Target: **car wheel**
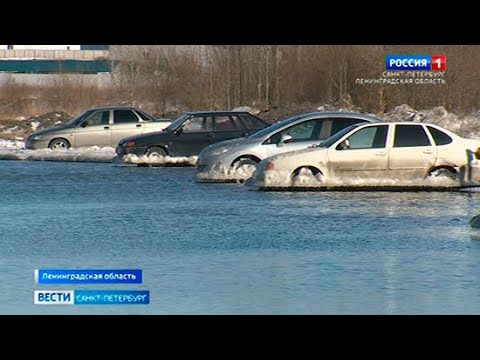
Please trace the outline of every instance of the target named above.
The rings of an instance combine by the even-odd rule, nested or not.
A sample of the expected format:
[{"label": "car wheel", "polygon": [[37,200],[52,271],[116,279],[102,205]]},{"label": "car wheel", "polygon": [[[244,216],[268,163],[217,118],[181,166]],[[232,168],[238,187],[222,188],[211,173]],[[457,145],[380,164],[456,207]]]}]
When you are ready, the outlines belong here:
[{"label": "car wheel", "polygon": [[448,178],[453,180],[457,180],[457,174],[454,170],[447,168],[439,168],[432,170],[428,175],[428,177],[433,178]]},{"label": "car wheel", "polygon": [[64,139],[55,139],[51,141],[49,145],[49,148],[53,150],[64,149],[69,149],[70,147],[70,145],[68,141]]},{"label": "car wheel", "polygon": [[246,170],[250,171],[251,170],[255,170],[259,161],[252,158],[240,158],[233,163],[232,167],[236,170],[239,171]]},{"label": "car wheel", "polygon": [[167,154],[167,153],[163,148],[159,147],[152,147],[148,149],[146,153],[147,156],[166,156]]},{"label": "car wheel", "polygon": [[252,176],[256,169],[259,162],[259,161],[253,158],[245,157],[244,158],[240,158],[237,160],[232,164],[232,168],[234,169],[237,174],[242,176],[242,178],[238,180],[241,184],[242,183],[247,179]]},{"label": "car wheel", "polygon": [[316,168],[304,167],[300,167],[294,171],[291,177],[292,182],[292,186],[319,186],[323,181],[323,175],[320,170]]}]

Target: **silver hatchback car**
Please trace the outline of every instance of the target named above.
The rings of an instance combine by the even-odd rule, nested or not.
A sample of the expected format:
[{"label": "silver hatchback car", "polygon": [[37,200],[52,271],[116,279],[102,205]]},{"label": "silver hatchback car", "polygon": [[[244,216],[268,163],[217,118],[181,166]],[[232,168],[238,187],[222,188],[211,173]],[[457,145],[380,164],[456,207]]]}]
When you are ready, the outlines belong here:
[{"label": "silver hatchback car", "polygon": [[350,112],[314,112],[297,115],[276,123],[253,134],[248,137],[220,142],[209,146],[203,149],[198,155],[196,178],[202,181],[243,181],[250,177],[259,162],[264,159],[271,156],[308,147],[317,144],[347,127],[356,123],[369,122],[377,122],[381,120],[365,114]]},{"label": "silver hatchback car", "polygon": [[109,147],[115,147],[121,139],[130,136],[137,135],[149,132],[160,131],[169,125],[171,121],[167,119],[156,119],[152,116],[134,107],[122,106],[112,106],[108,107],[101,107],[89,109],[85,111],[65,124],[52,127],[36,131],[29,136],[25,144],[25,148],[30,149],[42,149],[46,148],[55,149],[63,149],[92,146]]}]

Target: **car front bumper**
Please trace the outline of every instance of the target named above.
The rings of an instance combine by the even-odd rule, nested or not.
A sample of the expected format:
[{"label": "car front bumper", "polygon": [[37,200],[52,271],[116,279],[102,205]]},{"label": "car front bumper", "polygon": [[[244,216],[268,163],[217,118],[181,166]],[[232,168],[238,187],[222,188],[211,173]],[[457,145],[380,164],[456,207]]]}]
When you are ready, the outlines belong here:
[{"label": "car front bumper", "polygon": [[48,148],[49,140],[37,140],[27,139],[25,142],[25,149],[36,150],[40,149],[44,149]]},{"label": "car front bumper", "polygon": [[117,146],[115,150],[117,155],[120,156],[124,156],[130,154],[136,155],[139,156],[145,155],[146,151],[146,147],[131,147],[121,146]]}]

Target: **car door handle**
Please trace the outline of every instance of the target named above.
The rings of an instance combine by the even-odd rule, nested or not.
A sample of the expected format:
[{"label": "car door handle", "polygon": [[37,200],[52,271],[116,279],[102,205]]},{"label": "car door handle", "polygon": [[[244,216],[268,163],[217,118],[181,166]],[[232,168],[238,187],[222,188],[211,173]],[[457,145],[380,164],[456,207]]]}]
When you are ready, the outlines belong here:
[{"label": "car door handle", "polygon": [[104,129],[109,129],[109,126],[105,126]]},{"label": "car door handle", "polygon": [[209,133],[208,132],[207,137],[211,138],[215,138],[215,134]]},{"label": "car door handle", "polygon": [[432,154],[432,151],[430,150],[421,151],[425,154]]},{"label": "car door handle", "polygon": [[377,156],[384,156],[387,154],[384,152],[378,152],[374,154]]},{"label": "car door handle", "polygon": [[136,127],[141,127],[142,125],[141,124],[137,124]]}]

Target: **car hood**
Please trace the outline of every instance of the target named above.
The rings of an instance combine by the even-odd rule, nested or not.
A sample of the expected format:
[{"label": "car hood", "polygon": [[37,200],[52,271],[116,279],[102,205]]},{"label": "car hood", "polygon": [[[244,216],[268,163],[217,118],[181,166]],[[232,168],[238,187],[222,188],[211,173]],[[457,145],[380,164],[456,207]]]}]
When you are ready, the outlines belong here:
[{"label": "car hood", "polygon": [[157,140],[162,138],[165,137],[165,138],[169,137],[173,135],[173,131],[159,130],[161,131],[150,132],[143,134],[138,135],[134,135],[127,137],[123,138],[120,142],[123,144],[128,142],[129,141],[133,140],[137,142],[142,142],[146,140],[147,141],[153,137],[155,137]]},{"label": "car hood", "polygon": [[268,160],[275,161],[282,160],[286,158],[290,158],[294,157],[301,158],[307,154],[310,153],[315,152],[319,154],[326,154],[328,148],[318,147],[308,147],[308,148],[292,151],[272,156],[272,157],[268,158]]},{"label": "car hood", "polygon": [[67,129],[73,128],[75,126],[67,124],[61,124],[63,125],[59,125],[52,127],[47,128],[33,132],[30,136],[32,137],[35,136],[45,134],[62,130]]}]

